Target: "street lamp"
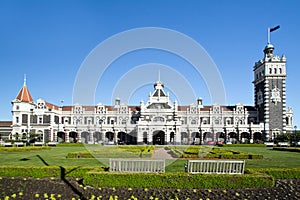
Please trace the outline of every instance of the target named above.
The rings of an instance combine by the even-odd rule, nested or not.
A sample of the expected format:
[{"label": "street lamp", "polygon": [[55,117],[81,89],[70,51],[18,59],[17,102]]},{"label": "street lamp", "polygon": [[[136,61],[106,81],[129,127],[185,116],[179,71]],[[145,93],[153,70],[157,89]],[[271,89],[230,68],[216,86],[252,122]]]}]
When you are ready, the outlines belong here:
[{"label": "street lamp", "polygon": [[201,126],[202,122],[200,121],[199,131],[200,137],[200,145],[202,145],[202,130]]}]

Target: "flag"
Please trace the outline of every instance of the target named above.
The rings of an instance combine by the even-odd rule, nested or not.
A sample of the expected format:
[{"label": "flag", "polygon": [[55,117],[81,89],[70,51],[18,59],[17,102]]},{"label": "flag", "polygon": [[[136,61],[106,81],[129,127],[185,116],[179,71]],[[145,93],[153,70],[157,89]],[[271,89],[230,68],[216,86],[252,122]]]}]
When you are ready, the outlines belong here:
[{"label": "flag", "polygon": [[280,28],[279,24],[278,26],[271,28],[270,27],[270,32],[272,32]]}]

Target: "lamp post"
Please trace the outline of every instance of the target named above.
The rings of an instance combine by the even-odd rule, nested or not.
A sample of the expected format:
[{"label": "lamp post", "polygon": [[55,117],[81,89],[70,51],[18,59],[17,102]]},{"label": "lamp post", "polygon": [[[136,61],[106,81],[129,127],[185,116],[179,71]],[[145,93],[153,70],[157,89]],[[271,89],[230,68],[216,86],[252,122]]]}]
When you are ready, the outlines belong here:
[{"label": "lamp post", "polygon": [[202,130],[201,126],[202,122],[200,121],[199,131],[200,137],[200,145],[202,145]]},{"label": "lamp post", "polygon": [[[297,139],[296,130],[297,130],[297,126],[295,124],[294,129],[294,138],[295,142],[294,140],[295,143]],[[296,143],[294,144],[297,145]]]}]

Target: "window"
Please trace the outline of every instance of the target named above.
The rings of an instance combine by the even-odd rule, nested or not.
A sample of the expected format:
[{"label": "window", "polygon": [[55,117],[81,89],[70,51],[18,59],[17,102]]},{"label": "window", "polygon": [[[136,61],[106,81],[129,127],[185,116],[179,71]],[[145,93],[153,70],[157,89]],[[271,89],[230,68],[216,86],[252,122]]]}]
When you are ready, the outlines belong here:
[{"label": "window", "polygon": [[272,68],[269,68],[269,74],[272,74]]},{"label": "window", "polygon": [[19,123],[19,117],[16,117],[16,123]]},{"label": "window", "polygon": [[282,68],[279,68],[279,73],[282,74]]},{"label": "window", "polygon": [[274,68],[274,74],[277,74],[277,70],[278,69]]},{"label": "window", "polygon": [[231,119],[227,118],[226,120],[226,124],[231,124]]},{"label": "window", "polygon": [[39,124],[42,124],[43,122],[43,118],[41,117],[37,118],[39,119]]},{"label": "window", "polygon": [[19,106],[16,106],[16,110],[19,110]]}]

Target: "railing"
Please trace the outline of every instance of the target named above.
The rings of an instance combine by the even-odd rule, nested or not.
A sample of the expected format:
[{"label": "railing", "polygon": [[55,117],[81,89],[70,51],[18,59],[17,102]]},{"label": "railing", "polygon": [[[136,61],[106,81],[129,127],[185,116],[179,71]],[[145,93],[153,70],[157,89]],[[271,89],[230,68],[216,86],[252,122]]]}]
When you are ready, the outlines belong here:
[{"label": "railing", "polygon": [[110,159],[110,171],[115,172],[165,172],[165,161],[163,160],[154,160],[134,159]]},{"label": "railing", "polygon": [[196,173],[215,174],[244,174],[245,162],[246,161],[228,160],[189,160],[188,163],[186,171],[192,173]]}]

